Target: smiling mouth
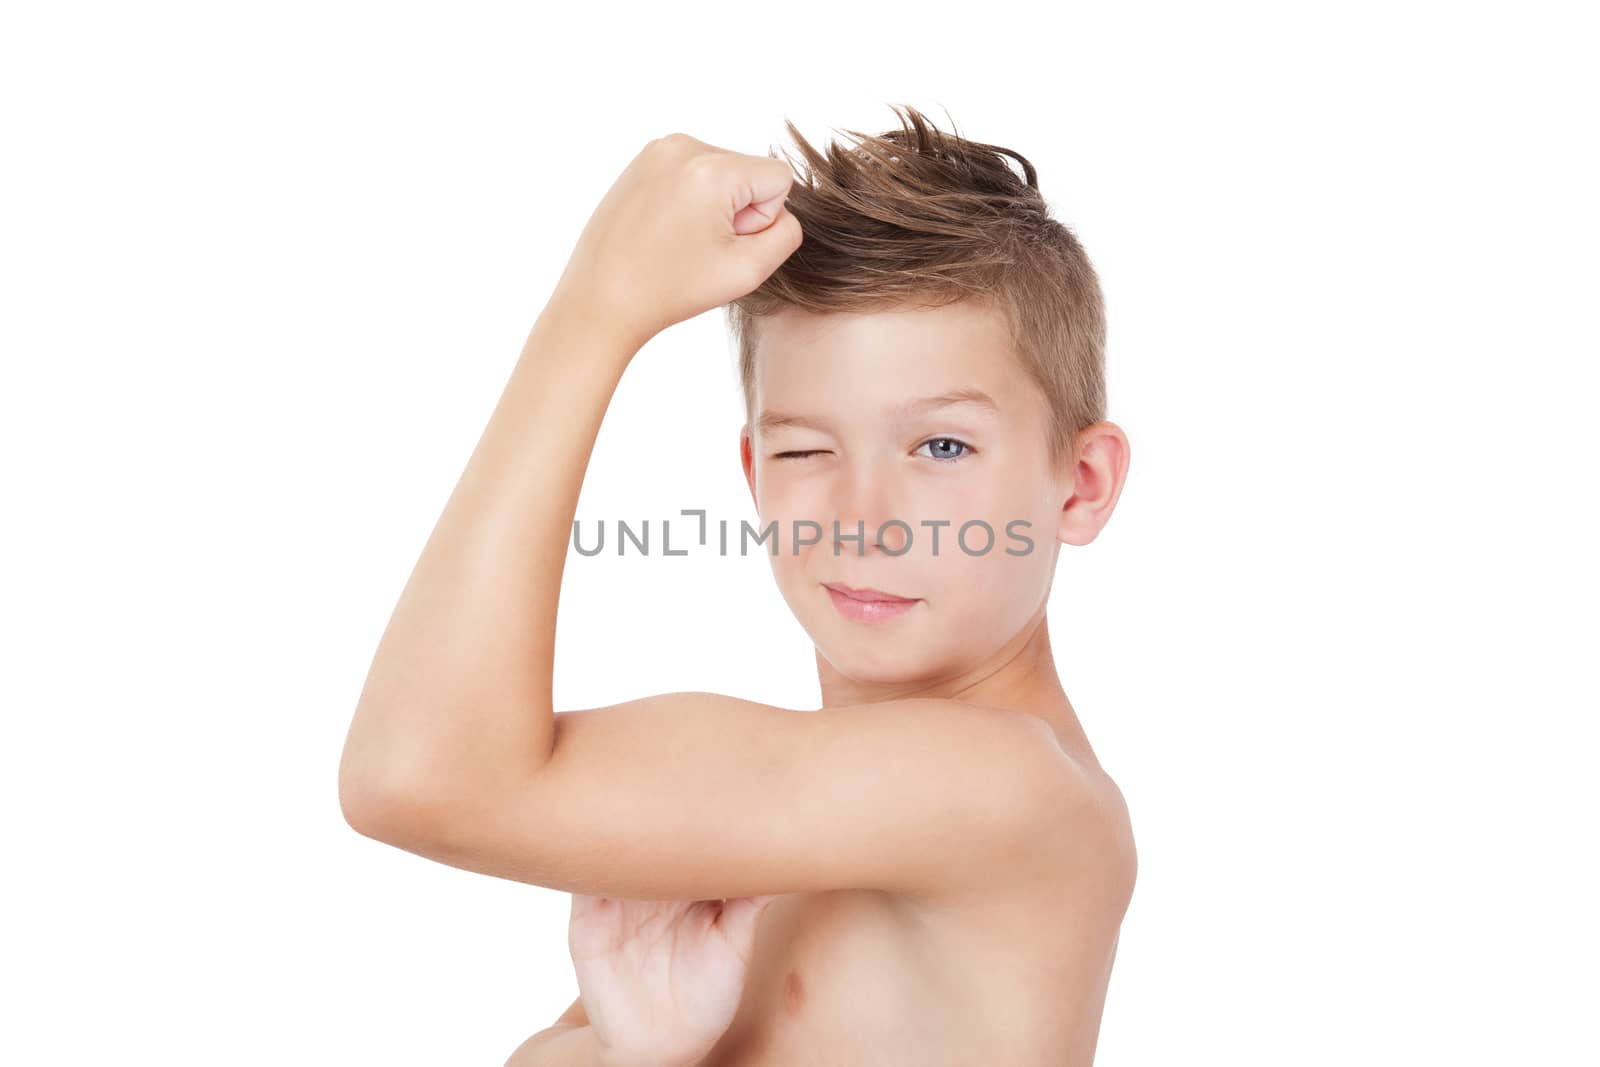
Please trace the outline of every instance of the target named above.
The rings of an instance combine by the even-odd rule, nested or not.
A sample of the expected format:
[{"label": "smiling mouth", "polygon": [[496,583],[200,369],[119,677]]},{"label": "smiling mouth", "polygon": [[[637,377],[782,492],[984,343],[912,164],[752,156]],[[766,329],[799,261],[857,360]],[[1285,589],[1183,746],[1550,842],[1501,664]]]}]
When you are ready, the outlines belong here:
[{"label": "smiling mouth", "polygon": [[840,616],[852,622],[866,624],[880,624],[904,617],[921,603],[920,599],[906,598],[873,589],[854,589],[850,587],[823,583],[833,605]]}]

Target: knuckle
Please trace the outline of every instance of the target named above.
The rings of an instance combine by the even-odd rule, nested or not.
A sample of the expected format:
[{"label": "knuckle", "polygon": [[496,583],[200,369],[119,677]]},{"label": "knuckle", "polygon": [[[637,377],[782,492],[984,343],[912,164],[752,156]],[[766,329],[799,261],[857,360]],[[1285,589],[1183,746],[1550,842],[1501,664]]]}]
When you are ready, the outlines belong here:
[{"label": "knuckle", "polygon": [[694,154],[684,160],[684,169],[693,176],[698,177],[706,176],[720,164],[716,156],[709,154]]},{"label": "knuckle", "polygon": [[783,180],[786,186],[792,188],[796,176],[794,170],[787,162],[779,160],[764,161],[769,171]]},{"label": "knuckle", "polygon": [[655,154],[664,154],[672,151],[681,145],[681,134],[669,133],[669,134],[651,139],[645,146],[645,152]]}]

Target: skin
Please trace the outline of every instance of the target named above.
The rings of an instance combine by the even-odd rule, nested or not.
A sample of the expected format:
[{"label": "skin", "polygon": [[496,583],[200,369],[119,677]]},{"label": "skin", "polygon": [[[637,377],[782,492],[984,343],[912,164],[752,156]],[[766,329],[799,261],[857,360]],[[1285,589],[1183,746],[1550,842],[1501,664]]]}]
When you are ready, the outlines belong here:
[{"label": "skin", "polygon": [[[1089,745],[1054,670],[1043,608],[1060,544],[1087,544],[1110,517],[1127,471],[1127,439],[1112,423],[1087,428],[1060,466],[1043,458],[1043,404],[1010,356],[998,320],[977,306],[825,317],[786,312],[763,325],[753,421],[740,432],[741,464],[760,518],[876,523],[901,517],[919,534],[910,552],[833,555],[827,543],[771,560],[781,592],[814,641],[824,704],[807,713],[711,693],[664,693],[605,707],[557,711],[550,700],[556,606],[578,491],[606,405],[630,359],[659,330],[753,290],[804,236],[781,204],[791,178],[786,164],[674,135],[646,146],[596,208],[398,602],[370,669],[340,761],[340,805],[357,831],[443,863],[573,893],[571,944],[582,996],[557,1024],[522,1045],[510,1062],[714,1067],[832,1061],[895,1063],[1089,1063],[1135,862],[1126,809]],[[890,623],[855,623],[834,609],[823,580],[918,597],[912,611]],[[996,401],[995,415],[962,404],[901,418],[900,404],[956,388],[980,388]],[[979,557],[952,550],[954,528],[972,517],[990,521],[998,547]],[[1006,522],[1028,518],[1035,551],[1007,556]],[[923,443],[957,437],[975,450],[955,461]],[[921,518],[952,518],[935,558]],[[761,414],[806,416],[815,425],[762,428]]]},{"label": "skin", "polygon": [[[1128,470],[1127,439],[1115,424],[1101,423],[1078,435],[1076,463],[1053,463],[1044,446],[1048,415],[1042,395],[1012,354],[1002,321],[992,309],[965,302],[934,309],[821,315],[787,309],[761,324],[754,383],[755,418],[740,430],[741,464],[762,524],[776,518],[785,531],[796,518],[818,518],[827,526],[823,543],[771,559],[776,580],[789,606],[814,641],[824,707],[922,696],[1017,708],[1046,720],[1078,757],[1094,759],[1054,668],[1045,623],[1045,606],[1061,544],[1087,545],[1108,520]],[[920,598],[917,608],[889,626],[868,626],[843,618],[821,584],[824,580]],[[902,416],[908,402],[974,388],[993,398],[995,408],[968,400]],[[843,536],[865,523],[866,539],[829,544],[835,518]],[[816,425],[780,424],[762,433],[760,425],[777,415],[800,415]],[[963,551],[957,529],[979,519],[995,532],[993,549],[981,527],[971,527]],[[1006,535],[1012,520],[1033,545]],[[912,529],[882,526],[890,517],[904,521]]]}]

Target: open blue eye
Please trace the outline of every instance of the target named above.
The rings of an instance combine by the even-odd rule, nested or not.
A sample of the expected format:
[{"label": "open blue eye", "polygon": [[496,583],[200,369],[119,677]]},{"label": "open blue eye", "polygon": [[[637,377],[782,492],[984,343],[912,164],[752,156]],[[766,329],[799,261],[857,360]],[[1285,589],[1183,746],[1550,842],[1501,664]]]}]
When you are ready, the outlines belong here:
[{"label": "open blue eye", "polygon": [[[931,458],[944,462],[955,461],[964,458],[974,450],[971,446],[958,439],[949,437],[937,437],[924,442],[918,449],[935,446],[934,453],[929,454]],[[949,445],[962,450],[953,454],[948,450]],[[947,450],[941,450],[937,446],[947,446]]]}]

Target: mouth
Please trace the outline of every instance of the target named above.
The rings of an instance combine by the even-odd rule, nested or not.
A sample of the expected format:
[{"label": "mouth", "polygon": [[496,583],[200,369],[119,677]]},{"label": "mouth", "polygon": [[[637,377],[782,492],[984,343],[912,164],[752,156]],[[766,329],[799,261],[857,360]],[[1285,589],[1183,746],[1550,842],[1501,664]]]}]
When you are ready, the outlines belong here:
[{"label": "mouth", "polygon": [[835,607],[844,617],[857,622],[881,622],[901,617],[919,602],[919,598],[902,597],[880,590],[868,588],[858,589],[835,583],[823,583]]},{"label": "mouth", "polygon": [[868,588],[857,589],[838,583],[823,583],[826,588],[855,600],[878,603],[914,603],[917,598],[902,597],[876,589]]}]

